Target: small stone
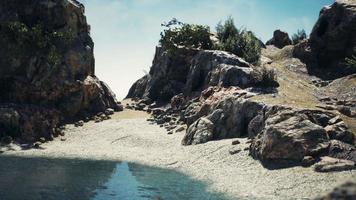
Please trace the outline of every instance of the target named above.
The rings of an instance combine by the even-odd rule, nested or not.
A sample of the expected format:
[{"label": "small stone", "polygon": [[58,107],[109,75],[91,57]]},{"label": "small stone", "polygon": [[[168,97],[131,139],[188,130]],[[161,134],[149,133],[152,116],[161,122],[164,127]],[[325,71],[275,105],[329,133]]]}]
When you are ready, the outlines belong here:
[{"label": "small stone", "polygon": [[59,139],[62,141],[66,141],[66,138],[61,137],[63,138]]},{"label": "small stone", "polygon": [[42,138],[39,138],[39,142],[44,143],[46,142],[46,139],[44,137],[40,137]]},{"label": "small stone", "polygon": [[350,107],[344,106],[341,106],[337,107],[337,109],[340,113],[350,117],[351,115],[352,117],[352,112]]},{"label": "small stone", "polygon": [[233,155],[238,153],[241,152],[241,149],[233,149],[235,148],[229,150],[229,152],[230,155]]},{"label": "small stone", "polygon": [[54,140],[54,136],[51,134],[50,134],[47,139],[50,141],[53,141]]},{"label": "small stone", "polygon": [[83,120],[79,120],[81,121],[75,122],[74,126],[75,124],[75,127],[80,127],[84,125],[84,121]]},{"label": "small stone", "polygon": [[348,160],[338,159],[326,156],[321,158],[321,161],[316,164],[315,163],[314,169],[315,171],[320,172],[326,172],[339,171],[343,171],[352,170],[356,168],[355,162]]},{"label": "small stone", "polygon": [[94,120],[96,124],[97,123],[104,121],[102,119],[102,118],[95,116]]},{"label": "small stone", "polygon": [[41,144],[40,142],[35,142],[33,146],[33,148],[38,149],[40,148]]},{"label": "small stone", "polygon": [[170,131],[166,134],[170,135],[173,134],[173,131]]},{"label": "small stone", "polygon": [[236,145],[242,143],[240,141],[236,139],[237,140],[233,140],[232,143],[232,145]]},{"label": "small stone", "polygon": [[342,121],[340,117],[338,116],[335,117],[329,120],[329,124],[331,124],[331,125],[339,122]]},{"label": "small stone", "polygon": [[250,148],[249,147],[245,147],[244,150],[245,151],[249,151]]},{"label": "small stone", "polygon": [[90,118],[89,117],[85,117],[83,121],[85,122],[89,122],[90,120]]},{"label": "small stone", "polygon": [[62,130],[60,130],[59,135],[61,136],[65,136],[65,132]]},{"label": "small stone", "polygon": [[315,159],[311,156],[305,156],[302,161],[301,165],[304,167],[308,167],[314,164],[315,163]]},{"label": "small stone", "polygon": [[109,108],[105,110],[105,114],[108,115],[113,115],[115,111],[113,110],[115,109]]},{"label": "small stone", "polygon": [[185,127],[182,126],[178,128],[177,127],[176,132],[181,132],[185,130]]}]

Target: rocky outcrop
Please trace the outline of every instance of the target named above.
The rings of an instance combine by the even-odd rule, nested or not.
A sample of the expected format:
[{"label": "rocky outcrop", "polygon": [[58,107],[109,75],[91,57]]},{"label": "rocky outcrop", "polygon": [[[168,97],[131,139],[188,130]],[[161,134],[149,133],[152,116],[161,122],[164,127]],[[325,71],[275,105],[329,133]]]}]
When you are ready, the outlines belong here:
[{"label": "rocky outcrop", "polygon": [[238,86],[244,88],[252,85],[254,80],[251,74],[253,70],[251,65],[235,55],[223,51],[209,50],[201,50],[182,48],[178,48],[173,54],[166,51],[161,47],[157,47],[155,57],[151,68],[149,74],[137,81],[131,88],[126,98],[135,98],[133,97],[148,99],[155,101],[168,101],[175,95],[182,93],[186,96],[193,96],[210,86],[223,86],[221,87]]},{"label": "rocky outcrop", "polygon": [[[38,110],[37,106],[42,108],[34,113],[40,113],[36,119],[47,124],[44,119],[60,118],[41,131],[37,131],[43,127],[34,123],[26,129],[33,129],[30,131],[22,131],[22,136],[41,137],[51,134],[51,128],[55,127],[57,123],[102,112],[107,108],[112,108],[120,111],[120,106],[114,95],[106,84],[101,81],[95,76],[94,69],[93,42],[89,34],[90,28],[86,21],[83,5],[77,1],[67,0],[54,0],[50,1],[44,0],[35,1],[25,0],[2,0],[0,4],[0,43],[2,47],[0,51],[0,103],[8,107],[12,107],[19,113],[21,120],[32,122],[36,120],[27,120],[28,110]],[[4,135],[8,134],[4,125],[0,130]],[[53,115],[51,110],[55,110],[59,114]],[[27,133],[32,131],[34,135]]]},{"label": "rocky outcrop", "polygon": [[312,51],[314,52],[317,60],[320,67],[335,67],[341,68],[344,62],[346,57],[350,57],[355,54],[356,42],[356,30],[355,26],[356,22],[356,1],[352,0],[337,0],[333,5],[324,7],[321,11],[319,18],[312,31],[310,37],[310,42]]},{"label": "rocky outcrop", "polygon": [[291,45],[292,43],[291,39],[289,37],[288,33],[284,32],[280,30],[275,30],[273,34],[273,38],[268,41],[267,41],[266,45],[273,45],[278,48],[282,48],[288,45]]},{"label": "rocky outcrop", "polygon": [[324,7],[320,12],[319,18],[310,35],[310,39],[304,41],[300,44],[296,45],[293,53],[295,57],[299,58],[308,64],[308,72],[324,79],[333,79],[356,73],[356,68],[351,66],[347,66],[345,60],[356,54],[356,30],[355,26],[356,22],[356,2],[353,0],[337,0],[332,5]]}]

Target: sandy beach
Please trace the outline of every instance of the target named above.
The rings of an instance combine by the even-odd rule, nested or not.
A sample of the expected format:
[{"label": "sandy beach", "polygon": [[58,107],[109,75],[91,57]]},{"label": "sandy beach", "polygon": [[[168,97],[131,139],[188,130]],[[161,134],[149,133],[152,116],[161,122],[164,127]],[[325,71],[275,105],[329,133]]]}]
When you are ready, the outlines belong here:
[{"label": "sandy beach", "polygon": [[[231,199],[241,198],[274,199],[309,199],[325,193],[331,190],[336,186],[351,180],[356,180],[356,171],[351,171],[332,173],[315,173],[312,168],[295,167],[276,170],[269,170],[265,168],[257,161],[251,158],[248,154],[246,139],[239,139],[242,143],[232,146],[233,139],[209,142],[205,144],[193,146],[181,146],[181,140],[185,131],[168,135],[164,129],[145,120],[150,116],[145,113],[137,111],[125,110],[125,111],[113,114],[112,119],[99,123],[89,122],[82,127],[76,127],[67,124],[64,137],[59,137],[40,146],[44,149],[21,150],[17,148],[5,151],[2,155],[6,155],[30,157],[73,158],[104,160],[114,160],[131,162],[179,171],[197,180],[207,182],[209,191],[225,193]],[[241,149],[239,153],[233,155],[229,154],[229,149]]]}]

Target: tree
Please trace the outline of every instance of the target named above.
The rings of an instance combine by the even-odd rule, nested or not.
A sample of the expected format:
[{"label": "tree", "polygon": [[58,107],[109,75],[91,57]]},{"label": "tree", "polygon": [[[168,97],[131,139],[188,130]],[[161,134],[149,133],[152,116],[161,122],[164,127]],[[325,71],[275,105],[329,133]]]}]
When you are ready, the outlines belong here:
[{"label": "tree", "polygon": [[297,33],[293,34],[292,37],[292,41],[294,45],[299,43],[301,41],[307,38],[307,35],[304,29],[300,30],[298,30]]},{"label": "tree", "polygon": [[217,35],[220,43],[215,46],[215,49],[218,49],[230,52],[244,59],[248,62],[255,64],[258,62],[261,54],[261,43],[254,34],[254,33],[250,31],[246,31],[245,29],[240,30],[235,26],[233,18],[229,17],[223,24],[220,21],[216,27]]},{"label": "tree", "polygon": [[167,28],[161,34],[160,44],[167,50],[173,50],[180,46],[191,48],[208,49],[212,49],[212,42],[210,38],[210,28],[207,26],[193,24],[189,24],[183,23],[179,21],[175,18],[167,23],[163,23],[160,25]]}]

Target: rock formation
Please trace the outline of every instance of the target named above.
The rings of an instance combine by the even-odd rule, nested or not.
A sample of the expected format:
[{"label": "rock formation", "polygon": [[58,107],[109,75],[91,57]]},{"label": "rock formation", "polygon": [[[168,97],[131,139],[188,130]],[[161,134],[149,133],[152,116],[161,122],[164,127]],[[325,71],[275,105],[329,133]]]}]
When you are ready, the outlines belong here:
[{"label": "rock formation", "polygon": [[242,59],[232,54],[223,51],[209,50],[199,50],[183,48],[178,48],[174,54],[169,53],[161,47],[157,47],[152,67],[151,68],[149,74],[137,81],[131,88],[126,98],[147,98],[156,101],[168,101],[175,95],[182,93],[187,96],[198,94],[203,90],[210,86],[224,86],[222,87],[237,86],[244,88],[253,85],[255,81],[252,76],[253,66]]},{"label": "rock formation", "polygon": [[296,46],[294,52],[294,56],[306,62],[309,66],[309,72],[326,79],[333,79],[356,73],[356,68],[351,66],[346,66],[345,59],[350,57],[356,54],[356,30],[355,26],[356,22],[356,1],[352,0],[337,0],[330,6],[324,7],[320,12],[319,18],[310,35],[310,39],[302,42],[303,43]]},{"label": "rock formation", "polygon": [[288,33],[284,32],[280,30],[275,30],[273,34],[273,38],[268,41],[267,41],[266,45],[273,45],[277,47],[278,48],[282,48],[288,45],[291,45],[292,43],[291,39],[289,37]]},{"label": "rock formation", "polygon": [[320,15],[318,20],[313,29],[310,35],[310,43],[312,51],[314,52],[317,60],[320,67],[341,67],[345,61],[345,57],[350,57],[356,53],[356,26],[355,28],[356,20],[356,1],[352,0],[337,0],[333,5],[324,7],[320,12]]},{"label": "rock formation", "polygon": [[108,86],[96,77],[94,71],[93,41],[90,36],[90,26],[87,24],[83,5],[73,0],[41,0],[37,1],[27,0],[2,0],[0,4],[0,43],[2,47],[0,53],[0,136],[9,135],[13,137],[20,137],[27,141],[34,141],[40,137],[51,138],[55,133],[54,128],[60,123],[104,111],[109,107],[120,111],[120,106]]},{"label": "rock formation", "polygon": [[[251,144],[249,149],[250,155],[267,167],[277,164],[297,165],[310,166],[319,161],[314,170],[325,171],[349,170],[354,168],[356,160],[355,138],[353,125],[354,119],[354,75],[343,77],[334,81],[324,81],[308,75],[307,70],[320,60],[318,52],[325,51],[318,47],[311,45],[316,39],[313,35],[310,40],[305,40],[294,46],[284,47],[291,44],[288,34],[277,30],[272,39],[266,44],[275,46],[270,46],[263,50],[259,66],[254,66],[227,52],[192,49],[181,47],[170,53],[157,46],[155,57],[149,74],[136,82],[130,90],[128,97],[139,101],[127,107],[152,113],[153,118],[149,120],[167,129],[168,133],[172,134],[186,129],[186,133],[182,139],[182,145],[194,145],[216,140],[230,138],[247,137],[251,139]],[[351,17],[339,24],[349,34],[355,29],[348,23],[353,17],[353,1],[337,1],[330,9],[326,9],[312,32],[318,32],[320,21],[325,18],[330,21],[334,21],[344,15]],[[341,40],[354,41],[354,34],[343,35],[341,29],[330,30],[333,34],[326,32],[319,42],[329,45],[327,41],[331,38],[346,37]],[[324,14],[337,9],[348,10],[337,14]],[[277,84],[268,84],[269,80],[280,81],[281,87],[276,88]],[[336,49],[335,56],[341,54],[345,57],[344,49]],[[267,68],[275,68],[277,72],[270,73]],[[332,62],[340,59],[331,55]],[[258,79],[263,80],[262,84],[258,84]],[[313,94],[294,94],[299,92]],[[292,56],[299,55],[300,60]],[[260,74],[260,78],[256,78],[256,74]],[[297,88],[305,88],[305,92]],[[264,88],[260,86],[272,86]]]}]

